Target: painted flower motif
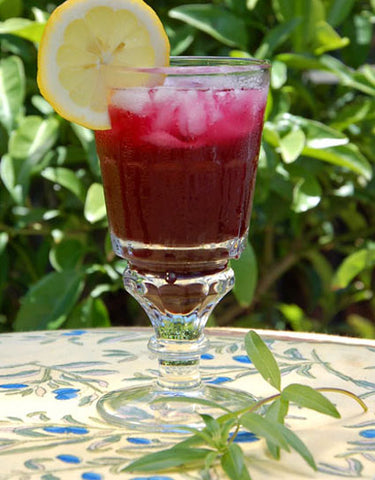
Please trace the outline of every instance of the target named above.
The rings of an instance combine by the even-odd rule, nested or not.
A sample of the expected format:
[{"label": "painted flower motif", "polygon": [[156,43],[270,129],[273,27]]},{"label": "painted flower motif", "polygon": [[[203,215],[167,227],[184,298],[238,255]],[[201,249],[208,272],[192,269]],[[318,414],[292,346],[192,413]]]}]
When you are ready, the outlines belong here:
[{"label": "painted flower motif", "polygon": [[365,438],[371,439],[375,438],[375,429],[365,429],[367,430],[363,430],[358,434],[361,436]]},{"label": "painted flower motif", "polygon": [[135,477],[129,480],[174,480],[170,477],[164,476],[152,476],[150,477]]},{"label": "painted flower motif", "polygon": [[59,400],[66,400],[74,398],[78,396],[79,389],[71,388],[60,388],[53,390],[53,392],[55,394],[55,398]]},{"label": "painted flower motif", "polygon": [[70,331],[62,333],[63,336],[77,336],[82,335],[88,332],[85,330],[73,330],[71,331]]},{"label": "painted flower motif", "polygon": [[252,442],[259,441],[259,438],[254,434],[252,432],[242,431],[243,432],[238,432],[234,440],[232,440],[236,443],[248,443]]},{"label": "painted flower motif", "polygon": [[214,355],[207,353],[203,354],[202,354],[200,358],[204,360],[211,360],[215,358]]},{"label": "painted flower motif", "polygon": [[225,376],[219,376],[214,379],[210,381],[206,382],[210,384],[215,384],[215,385],[224,383],[233,380],[229,377]]},{"label": "painted flower motif", "polygon": [[252,363],[248,356],[246,355],[236,355],[232,357],[235,361],[246,364],[250,364]]},{"label": "painted flower motif", "polygon": [[5,389],[20,389],[27,388],[28,386],[27,384],[17,383],[9,383],[7,384],[0,384],[0,388]]},{"label": "painted flower motif", "polygon": [[89,432],[87,428],[74,426],[75,427],[69,426],[48,426],[43,428],[43,430],[49,433],[54,433],[63,434],[68,433],[79,435],[90,433]]},{"label": "painted flower motif", "polygon": [[74,455],[68,454],[62,454],[55,457],[65,463],[76,464],[82,463],[81,462],[80,458]]},{"label": "painted flower motif", "polygon": [[148,445],[152,443],[152,441],[148,439],[140,437],[128,437],[127,440],[130,444],[131,443],[139,445]]},{"label": "painted flower motif", "polygon": [[94,472],[86,472],[82,474],[81,477],[84,480],[100,480],[103,478],[102,475],[99,474]]}]

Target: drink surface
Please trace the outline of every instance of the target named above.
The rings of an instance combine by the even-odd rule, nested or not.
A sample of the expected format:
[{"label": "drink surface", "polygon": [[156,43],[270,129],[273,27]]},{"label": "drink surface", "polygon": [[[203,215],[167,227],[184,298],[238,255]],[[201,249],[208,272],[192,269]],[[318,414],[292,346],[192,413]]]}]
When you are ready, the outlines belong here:
[{"label": "drink surface", "polygon": [[[97,148],[100,159],[109,221],[112,234],[121,244],[146,255],[147,248],[164,250],[164,258],[167,250],[198,251],[200,246],[216,247],[239,239],[245,235],[248,227],[258,156],[266,95],[262,89],[219,88],[215,89],[161,86],[153,88],[135,88],[113,92],[109,113],[113,129],[96,133]],[[127,256],[124,246],[123,256]],[[229,256],[224,251],[221,256]]]}]

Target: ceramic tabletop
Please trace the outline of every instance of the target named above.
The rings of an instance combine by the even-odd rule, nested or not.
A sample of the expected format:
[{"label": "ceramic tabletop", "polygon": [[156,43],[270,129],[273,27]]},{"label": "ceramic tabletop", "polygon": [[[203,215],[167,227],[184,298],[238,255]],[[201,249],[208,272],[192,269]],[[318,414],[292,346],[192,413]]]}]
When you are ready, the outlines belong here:
[{"label": "ceramic tabletop", "polygon": [[[201,478],[199,472],[157,474],[131,474],[120,471],[131,461],[147,453],[171,446],[178,440],[175,436],[132,431],[106,423],[97,412],[96,403],[102,395],[112,390],[138,385],[155,379],[157,362],[146,347],[151,334],[151,329],[112,328],[102,329],[0,334],[0,480],[71,480],[75,479],[92,480],[197,480]],[[258,330],[276,357],[282,373],[283,386],[297,382],[312,386],[344,388],[357,394],[369,407],[365,414],[358,404],[349,397],[331,393],[326,395],[336,404],[342,419],[336,419],[295,407],[291,408],[287,423],[311,449],[318,467],[318,472],[312,471],[298,455],[291,453],[282,454],[281,461],[274,461],[267,455],[264,442],[245,432],[240,432],[237,439],[246,453],[252,480],[263,480],[273,478],[290,480],[352,478],[375,480],[375,341],[321,335],[263,331]],[[201,357],[201,370],[205,382],[246,391],[260,398],[276,393],[258,374],[246,355],[243,344],[246,329],[207,329],[206,333],[210,341],[210,351]],[[225,478],[219,467],[212,472],[212,480]]]}]

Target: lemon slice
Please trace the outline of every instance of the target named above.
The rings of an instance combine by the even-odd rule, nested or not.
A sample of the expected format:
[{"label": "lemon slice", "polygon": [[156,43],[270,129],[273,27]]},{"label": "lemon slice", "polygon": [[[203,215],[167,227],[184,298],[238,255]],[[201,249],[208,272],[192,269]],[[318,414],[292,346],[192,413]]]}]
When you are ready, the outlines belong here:
[{"label": "lemon slice", "polygon": [[39,89],[44,97],[62,117],[94,130],[101,130],[110,128],[107,110],[107,93],[106,82],[108,67],[148,67],[169,65],[169,41],[157,14],[141,0],[67,0],[53,11],[48,21],[39,47],[38,58],[38,74],[37,78]]}]

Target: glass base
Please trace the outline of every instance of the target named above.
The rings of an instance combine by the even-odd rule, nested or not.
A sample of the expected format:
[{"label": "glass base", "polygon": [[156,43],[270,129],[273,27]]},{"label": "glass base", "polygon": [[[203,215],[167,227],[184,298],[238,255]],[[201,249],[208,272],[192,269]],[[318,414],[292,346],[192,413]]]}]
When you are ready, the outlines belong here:
[{"label": "glass base", "polygon": [[[200,415],[205,414],[217,417],[226,413],[222,408],[194,403],[192,399],[196,399],[213,402],[231,411],[239,410],[250,406],[256,400],[250,394],[222,387],[205,385],[200,388],[187,391],[179,391],[159,390],[154,384],[119,390],[104,395],[99,401],[97,407],[100,414],[108,422],[116,425],[142,431],[184,434],[190,433],[186,427],[202,429],[205,425]],[[180,400],[185,397],[189,398],[186,402]],[[178,396],[179,401],[172,401]]]}]

